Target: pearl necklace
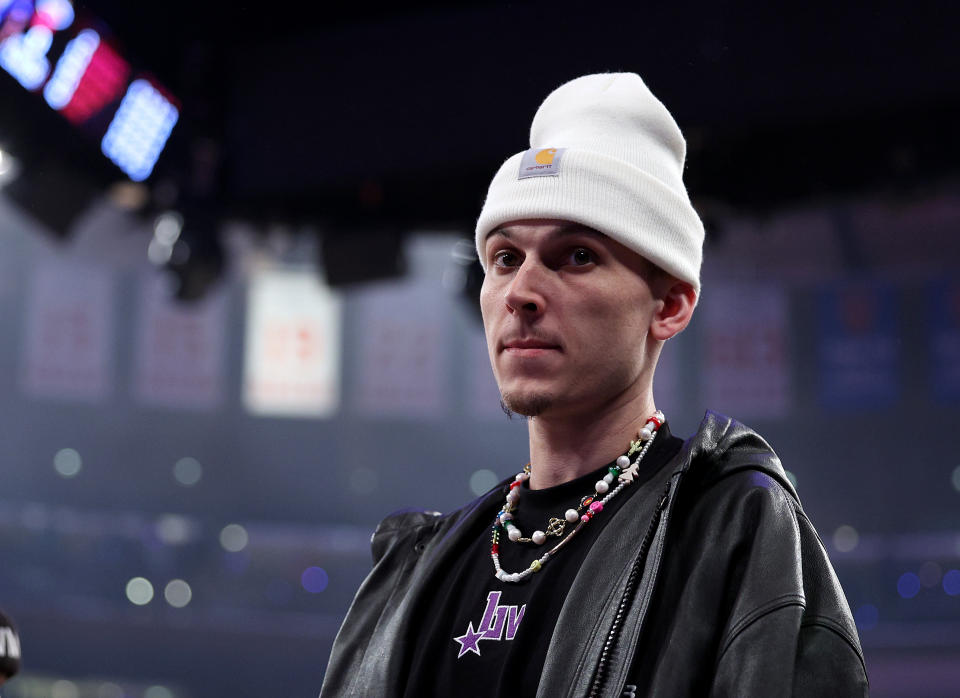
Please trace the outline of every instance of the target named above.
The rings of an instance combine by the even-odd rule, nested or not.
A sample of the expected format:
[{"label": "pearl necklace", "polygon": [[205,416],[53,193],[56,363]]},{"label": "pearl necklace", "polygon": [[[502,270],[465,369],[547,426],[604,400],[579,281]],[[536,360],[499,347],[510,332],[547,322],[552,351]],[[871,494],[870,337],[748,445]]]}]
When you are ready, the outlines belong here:
[{"label": "pearl necklace", "polygon": [[[505,582],[518,582],[535,573],[601,511],[608,502],[633,481],[639,470],[639,463],[650,447],[659,429],[666,420],[662,412],[657,411],[640,431],[638,440],[632,441],[626,454],[618,457],[615,466],[610,467],[608,473],[595,484],[595,493],[582,498],[577,509],[569,508],[562,519],[555,517],[549,519],[546,531],[536,530],[529,538],[525,538],[520,530],[513,522],[513,512],[517,509],[521,486],[531,476],[529,463],[510,485],[504,506],[496,516],[492,532],[491,556],[495,570],[495,578]],[[548,535],[560,537],[568,522],[577,524],[560,542],[539,558],[534,560],[528,568],[518,573],[508,573],[501,568],[499,557],[499,542],[502,531],[506,530],[508,539],[513,542],[543,545]],[[630,456],[638,452],[637,456],[631,465]],[[614,480],[618,480],[616,486],[611,489]]]}]

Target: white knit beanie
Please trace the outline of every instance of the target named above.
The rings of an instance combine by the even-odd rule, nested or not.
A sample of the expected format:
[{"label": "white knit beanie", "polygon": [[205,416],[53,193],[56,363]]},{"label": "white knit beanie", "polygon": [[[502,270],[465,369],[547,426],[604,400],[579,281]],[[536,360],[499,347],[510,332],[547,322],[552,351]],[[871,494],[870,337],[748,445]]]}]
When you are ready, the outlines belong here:
[{"label": "white knit beanie", "polygon": [[551,218],[583,224],[616,240],[679,279],[693,285],[699,295],[704,228],[689,199],[682,180],[686,143],[672,116],[635,73],[592,74],[572,80],[553,91],[538,109],[530,130],[530,149],[507,158],[491,182],[476,228],[476,244],[481,263],[485,265],[483,251],[487,235],[501,225],[526,219]]}]

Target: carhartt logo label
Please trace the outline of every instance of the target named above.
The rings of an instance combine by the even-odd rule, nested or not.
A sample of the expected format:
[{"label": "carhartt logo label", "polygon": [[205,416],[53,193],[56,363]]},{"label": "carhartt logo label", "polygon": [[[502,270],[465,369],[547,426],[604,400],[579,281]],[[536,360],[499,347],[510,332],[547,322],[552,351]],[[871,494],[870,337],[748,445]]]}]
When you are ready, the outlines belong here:
[{"label": "carhartt logo label", "polygon": [[566,148],[534,148],[525,152],[522,158],[518,178],[520,179],[539,176],[556,176],[560,174],[561,159]]},{"label": "carhartt logo label", "polygon": [[479,642],[484,640],[499,641],[505,640],[509,641],[514,639],[525,612],[526,604],[519,607],[515,605],[499,605],[501,591],[492,591],[488,594],[486,607],[481,620],[476,630],[470,620],[466,633],[452,639],[460,645],[457,660],[470,651],[480,657]]},{"label": "carhartt logo label", "polygon": [[0,657],[7,657],[16,659],[20,659],[20,645],[17,637],[10,628],[4,627],[0,629]]},{"label": "carhartt logo label", "polygon": [[535,157],[536,163],[547,165],[552,164],[557,149],[553,148],[542,150],[536,153]]}]

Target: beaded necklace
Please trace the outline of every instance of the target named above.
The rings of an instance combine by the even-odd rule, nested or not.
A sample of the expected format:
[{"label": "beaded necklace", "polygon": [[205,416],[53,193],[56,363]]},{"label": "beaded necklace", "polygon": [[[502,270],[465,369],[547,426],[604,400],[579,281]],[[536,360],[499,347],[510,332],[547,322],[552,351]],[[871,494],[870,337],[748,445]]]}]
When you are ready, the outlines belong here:
[{"label": "beaded necklace", "polygon": [[[537,530],[528,538],[523,537],[521,531],[513,522],[513,512],[517,509],[521,486],[530,476],[529,462],[509,486],[505,504],[495,518],[492,531],[491,556],[495,570],[495,577],[501,581],[516,583],[535,573],[603,509],[605,504],[631,483],[638,472],[640,461],[649,449],[665,419],[664,413],[657,411],[640,431],[638,440],[632,441],[626,454],[620,456],[604,477],[595,484],[595,493],[582,498],[576,509],[571,508],[566,511],[563,518],[551,517],[545,531]],[[513,542],[543,545],[549,535],[558,537],[562,535],[567,523],[576,523],[575,527],[558,543],[539,558],[534,560],[527,569],[517,573],[508,573],[501,568],[499,557],[499,542],[502,531],[506,530],[508,539]],[[629,457],[638,452],[637,458],[631,463]],[[618,480],[616,486],[611,489],[614,480]]]}]

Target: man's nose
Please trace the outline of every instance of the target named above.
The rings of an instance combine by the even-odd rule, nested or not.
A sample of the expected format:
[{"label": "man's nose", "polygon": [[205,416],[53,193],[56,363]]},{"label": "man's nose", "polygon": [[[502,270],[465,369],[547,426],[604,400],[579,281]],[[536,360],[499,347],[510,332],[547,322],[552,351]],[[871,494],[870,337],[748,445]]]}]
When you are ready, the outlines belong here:
[{"label": "man's nose", "polygon": [[546,281],[546,270],[538,263],[528,258],[520,266],[514,275],[507,290],[506,299],[507,307],[514,312],[533,314],[543,313],[546,299],[545,289]]}]

